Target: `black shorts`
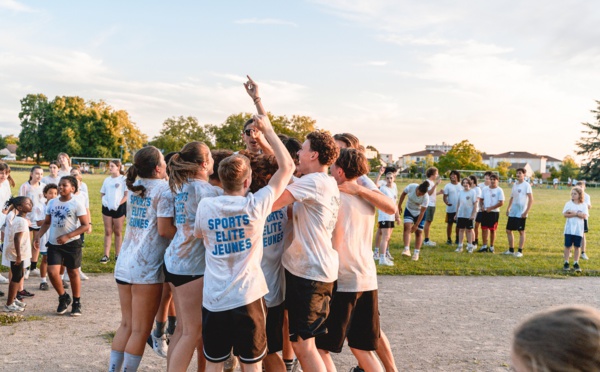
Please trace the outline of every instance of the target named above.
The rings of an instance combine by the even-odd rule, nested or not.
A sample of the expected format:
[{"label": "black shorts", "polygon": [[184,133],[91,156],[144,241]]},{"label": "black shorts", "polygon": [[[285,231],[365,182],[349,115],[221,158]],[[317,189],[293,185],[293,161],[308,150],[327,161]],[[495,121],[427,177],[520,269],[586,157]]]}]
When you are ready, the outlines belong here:
[{"label": "black shorts", "polygon": [[508,217],[507,225],[506,226],[506,230],[513,231],[524,231],[526,226],[526,218],[512,217]]},{"label": "black shorts", "polygon": [[132,285],[132,283],[129,283],[115,278],[116,283],[120,285]]},{"label": "black shorts", "polygon": [[213,363],[221,363],[228,359],[233,348],[234,355],[238,356],[241,363],[252,364],[261,361],[267,354],[266,317],[266,307],[263,297],[250,304],[233,309],[219,312],[212,312],[202,307],[202,336],[204,343],[204,354],[207,360]]},{"label": "black shorts", "polygon": [[19,283],[23,277],[24,275],[24,263],[23,261],[18,265],[15,264],[15,261],[11,261],[10,264],[10,270],[12,275],[11,280],[12,283]]},{"label": "black shorts", "polygon": [[286,299],[285,306],[288,311],[290,339],[293,342],[297,341],[299,336],[305,340],[326,333],[325,320],[328,318],[330,302],[332,295],[334,283],[328,283],[301,278],[294,275],[286,270]]},{"label": "black shorts", "polygon": [[127,204],[126,202],[119,206],[117,210],[111,210],[108,208],[104,206],[102,206],[102,214],[105,216],[112,217],[110,218],[117,219],[126,216]]},{"label": "black shorts", "polygon": [[40,227],[36,228],[34,228],[30,226],[29,227],[29,231],[32,232],[36,232],[40,230]]},{"label": "black shorts", "polygon": [[483,212],[482,215],[482,223],[481,221],[482,230],[486,230],[495,231],[497,228],[497,226],[499,218],[499,212]]},{"label": "black shorts", "polygon": [[447,211],[446,216],[446,220],[445,222],[450,224],[455,223],[455,221],[454,219],[456,215],[456,212],[452,213],[448,213]]},{"label": "black shorts", "polygon": [[80,239],[75,240],[62,245],[54,245],[50,243],[47,243],[48,250],[47,253],[47,260],[48,266],[57,265],[64,265],[68,269],[77,269],[81,267],[82,257],[82,245]]},{"label": "black shorts", "polygon": [[284,314],[285,304],[283,303],[273,307],[267,308],[266,328],[267,344],[268,354],[272,354],[281,351],[283,348],[283,330]]},{"label": "black shorts", "polygon": [[474,227],[474,222],[472,219],[466,218],[458,218],[457,221],[457,227],[460,229],[473,229]]},{"label": "black shorts", "polygon": [[395,226],[395,221],[379,221],[378,223],[378,227],[381,229],[388,228],[394,228]]},{"label": "black shorts", "polygon": [[584,220],[584,233],[588,233],[588,220],[586,220],[588,219]]},{"label": "black shorts", "polygon": [[316,337],[316,345],[318,349],[325,350],[336,353],[341,353],[345,338],[348,338],[348,345],[352,348],[367,351],[372,351],[377,349],[380,336],[380,329],[378,303],[378,294],[377,290],[362,292],[336,292],[333,296],[331,303],[331,312],[326,321],[326,325],[328,333]]},{"label": "black shorts", "polygon": [[475,221],[477,223],[481,223],[482,221],[482,217],[483,213],[481,211],[477,213]]},{"label": "black shorts", "polygon": [[180,275],[171,273],[167,270],[166,265],[163,265],[163,270],[165,274],[165,283],[171,283],[174,287],[178,287],[182,285],[186,284],[195,280],[203,278],[203,275]]}]

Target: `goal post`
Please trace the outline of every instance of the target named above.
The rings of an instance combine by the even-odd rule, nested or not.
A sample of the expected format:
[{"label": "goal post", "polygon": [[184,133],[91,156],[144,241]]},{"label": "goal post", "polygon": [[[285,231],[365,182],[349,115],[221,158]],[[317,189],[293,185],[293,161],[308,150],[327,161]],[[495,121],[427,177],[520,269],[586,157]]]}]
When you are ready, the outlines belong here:
[{"label": "goal post", "polygon": [[122,161],[118,158],[104,158],[82,157],[71,157],[71,165],[78,164],[81,168],[82,173],[106,173],[107,169],[108,162],[112,160],[117,160]]}]

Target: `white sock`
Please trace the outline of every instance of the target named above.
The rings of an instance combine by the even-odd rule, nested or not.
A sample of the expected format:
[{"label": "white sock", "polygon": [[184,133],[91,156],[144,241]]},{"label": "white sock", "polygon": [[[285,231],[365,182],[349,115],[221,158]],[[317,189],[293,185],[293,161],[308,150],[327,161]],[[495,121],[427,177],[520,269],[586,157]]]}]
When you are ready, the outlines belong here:
[{"label": "white sock", "polygon": [[41,283],[46,283],[47,281],[47,277],[41,277]]},{"label": "white sock", "polygon": [[404,249],[404,250],[408,250],[411,248],[409,246],[405,246]]},{"label": "white sock", "polygon": [[109,372],[120,372],[123,363],[124,357],[124,352],[117,351],[115,350],[111,350],[110,356],[109,367]]},{"label": "white sock", "polygon": [[414,249],[414,254],[419,254],[420,253],[420,249]]},{"label": "white sock", "polygon": [[125,352],[124,357],[123,368],[123,372],[136,372],[138,368],[142,358],[142,356],[134,355]]}]

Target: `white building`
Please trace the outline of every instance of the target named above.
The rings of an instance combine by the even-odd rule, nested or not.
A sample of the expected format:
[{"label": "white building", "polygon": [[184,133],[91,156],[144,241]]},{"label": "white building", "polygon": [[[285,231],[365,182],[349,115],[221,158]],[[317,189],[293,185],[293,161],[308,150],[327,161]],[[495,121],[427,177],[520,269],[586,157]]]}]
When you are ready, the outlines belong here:
[{"label": "white building", "polygon": [[393,154],[386,154],[380,153],[380,158],[384,163],[389,164],[393,164],[394,162]]},{"label": "white building", "polygon": [[[508,162],[512,164],[521,163],[525,163],[529,164],[534,172],[538,171],[541,173],[546,173],[550,167],[548,165],[548,157],[527,152],[517,151],[511,151],[494,155],[482,153],[483,162],[491,168],[495,168],[500,161]],[[552,158],[555,161],[551,164],[555,164],[558,159]],[[563,162],[558,161],[559,165]]]}]

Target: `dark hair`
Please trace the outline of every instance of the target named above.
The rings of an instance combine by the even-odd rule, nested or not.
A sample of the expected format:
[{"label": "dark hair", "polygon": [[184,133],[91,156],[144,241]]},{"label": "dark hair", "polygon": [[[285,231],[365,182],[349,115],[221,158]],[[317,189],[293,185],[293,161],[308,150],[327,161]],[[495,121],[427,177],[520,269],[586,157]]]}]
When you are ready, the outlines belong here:
[{"label": "dark hair", "polygon": [[248,177],[251,170],[250,161],[246,156],[239,154],[234,154],[221,161],[218,168],[219,178],[225,191],[239,191],[243,186],[243,181]]},{"label": "dark hair", "polygon": [[57,160],[52,160],[51,162],[50,160],[49,166],[52,165],[54,165],[58,167],[56,168],[60,168],[60,165],[59,165]]},{"label": "dark hair", "polygon": [[310,142],[310,149],[318,153],[318,160],[320,164],[325,166],[329,166],[335,162],[339,155],[339,149],[335,143],[335,141],[331,135],[327,132],[322,130],[318,130],[312,132],[307,135],[307,138]]},{"label": "dark hair", "polygon": [[340,134],[335,134],[333,137],[335,141],[339,141],[344,143],[347,147],[348,148],[359,149],[360,143],[359,139],[354,135],[350,133],[338,133]]},{"label": "dark hair", "polygon": [[31,200],[29,197],[25,196],[19,196],[15,197],[11,196],[5,205],[5,209],[11,206],[12,205],[15,209],[20,206],[26,201],[28,200],[32,201]]},{"label": "dark hair", "polygon": [[74,193],[77,193],[79,189],[78,182],[78,180],[73,176],[64,176],[60,179],[59,183],[63,181],[64,180],[70,183],[74,187],[75,191]]},{"label": "dark hair", "polygon": [[166,166],[166,170],[168,176],[170,169],[170,168],[169,164],[170,160],[177,152],[169,152],[168,154],[164,155],[164,159]]},{"label": "dark hair", "polygon": [[386,174],[389,173],[395,173],[397,172],[397,168],[394,166],[386,166],[384,173]]},{"label": "dark hair", "polygon": [[521,172],[522,172],[524,176],[525,174],[526,176],[527,172],[524,168],[517,168],[516,171],[516,173]]},{"label": "dark hair", "polygon": [[492,172],[489,176],[490,179],[494,179],[498,180],[499,178],[497,174],[493,173]]},{"label": "dark hair", "polygon": [[249,190],[253,193],[268,185],[268,182],[278,169],[278,165],[275,156],[262,154],[253,154],[246,150],[243,150],[238,153],[247,157],[250,161],[250,165],[252,172],[252,181]]},{"label": "dark hair", "polygon": [[457,176],[457,181],[459,182],[461,181],[460,172],[456,170],[452,170],[450,173],[450,177],[453,174]]},{"label": "dark hair", "polygon": [[477,186],[478,179],[477,178],[475,175],[470,175],[469,177],[471,180],[473,185],[476,186]]},{"label": "dark hair", "polygon": [[15,185],[14,179],[10,176],[10,167],[7,163],[0,161],[0,172],[6,172],[7,174],[7,179],[9,183],[10,187],[15,187],[16,183]]},{"label": "dark hair", "polygon": [[297,164],[299,159],[298,155],[298,151],[302,148],[302,143],[297,139],[293,137],[289,137],[285,136],[288,138],[282,139],[283,143],[293,160],[295,164]]},{"label": "dark hair", "polygon": [[140,196],[143,197],[146,189],[143,185],[134,186],[134,182],[138,176],[142,178],[149,178],[153,176],[156,167],[160,164],[161,158],[161,153],[155,146],[146,146],[136,152],[132,166],[128,170],[126,176],[126,184],[128,189],[135,193],[139,193]]},{"label": "dark hair", "polygon": [[484,174],[484,177],[487,176],[489,177],[490,176],[494,173],[490,171],[486,171]]},{"label": "dark hair", "polygon": [[470,177],[466,177],[461,180],[461,186],[465,181],[470,185],[468,186],[473,186],[473,185],[472,181]]},{"label": "dark hair", "polygon": [[224,149],[218,149],[216,150],[211,150],[211,154],[213,158],[214,163],[213,166],[213,172],[210,176],[209,174],[209,179],[214,180],[219,180],[218,168],[221,161],[226,158],[234,154],[232,150]]},{"label": "dark hair", "polygon": [[30,174],[28,182],[29,182],[33,179],[32,178],[31,174],[37,169],[42,169],[42,171],[43,171],[42,167],[38,165],[35,165],[31,168],[30,173]]},{"label": "dark hair", "polygon": [[359,150],[352,148],[345,148],[340,150],[340,154],[338,158],[335,162],[335,165],[343,170],[346,178],[352,180],[358,178],[364,174],[368,173],[368,162],[364,154],[362,154]]},{"label": "dark hair", "polygon": [[428,178],[432,176],[439,171],[438,170],[436,167],[431,167],[426,170],[426,177]]},{"label": "dark hair", "polygon": [[429,182],[427,180],[422,183],[418,185],[417,190],[418,190],[422,193],[426,194],[428,192],[429,188]]},{"label": "dark hair", "polygon": [[120,160],[116,159],[111,159],[113,160],[109,160],[109,163],[114,163],[112,164],[116,165],[119,170],[119,173],[122,175],[124,175],[124,171],[122,169],[122,164]]},{"label": "dark hair", "polygon": [[243,127],[243,131],[245,131],[246,127],[252,124],[254,124],[254,120],[255,119],[251,118],[249,119],[244,123]]},{"label": "dark hair", "polygon": [[176,192],[181,189],[182,186],[187,183],[189,178],[193,177],[202,166],[202,164],[209,161],[210,154],[210,150],[207,145],[202,142],[195,141],[185,144],[181,151],[174,154],[169,161],[169,185],[172,191]]},{"label": "dark hair", "polygon": [[58,192],[58,187],[57,185],[53,183],[50,183],[46,185],[43,190],[43,191],[44,196],[48,191],[52,189],[56,189]]}]

